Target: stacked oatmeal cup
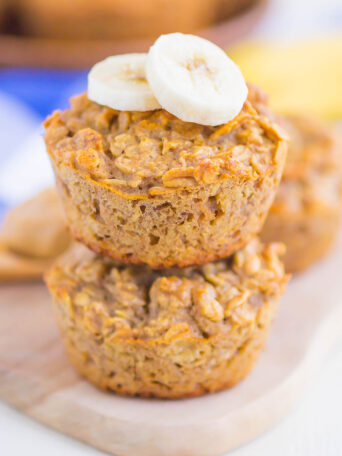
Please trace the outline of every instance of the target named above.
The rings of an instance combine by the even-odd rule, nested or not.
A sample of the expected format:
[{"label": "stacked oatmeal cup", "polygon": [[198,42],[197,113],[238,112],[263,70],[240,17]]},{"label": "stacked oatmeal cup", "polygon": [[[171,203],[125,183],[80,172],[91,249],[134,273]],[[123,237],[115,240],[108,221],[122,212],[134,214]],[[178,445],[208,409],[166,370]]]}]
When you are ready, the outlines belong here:
[{"label": "stacked oatmeal cup", "polygon": [[264,106],[265,98],[256,87],[247,87],[238,68],[220,48],[202,38],[177,33],[161,36],[146,54],[133,54],[111,57],[95,65],[89,74],[87,94],[73,98],[69,110],[54,113],[46,122],[46,145],[55,171],[57,187],[73,237],[83,244],[76,244],[54,264],[45,278],[53,297],[56,316],[67,353],[77,370],[96,386],[122,394],[166,398],[191,397],[231,387],[250,372],[264,345],[288,277],[278,256],[284,253],[284,245],[275,243],[263,244],[258,237],[279,185],[287,152],[287,138]]}]

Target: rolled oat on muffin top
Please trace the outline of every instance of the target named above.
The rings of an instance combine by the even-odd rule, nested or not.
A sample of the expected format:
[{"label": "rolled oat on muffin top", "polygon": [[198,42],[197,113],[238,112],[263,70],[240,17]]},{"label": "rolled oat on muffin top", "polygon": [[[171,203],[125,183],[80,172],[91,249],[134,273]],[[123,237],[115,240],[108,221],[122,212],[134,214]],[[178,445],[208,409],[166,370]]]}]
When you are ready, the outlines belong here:
[{"label": "rolled oat on muffin top", "polygon": [[294,272],[303,270],[326,254],[332,246],[339,231],[342,205],[342,144],[341,139],[332,127],[317,119],[302,115],[292,115],[282,119],[282,123],[288,132],[291,140],[287,159],[281,183],[261,234],[262,239],[266,242],[279,241],[284,242],[287,247],[284,261],[287,271]]},{"label": "rolled oat on muffin top", "polygon": [[122,394],[171,398],[195,396],[233,386],[250,372],[263,347],[277,308],[277,304],[288,279],[278,256],[284,252],[281,244],[262,245],[258,239],[253,239],[249,244],[228,259],[196,268],[172,269],[157,272],[147,267],[125,266],[91,252],[81,245],[74,247],[57,262],[47,275],[46,281],[54,300],[55,312],[67,353],[77,370],[96,386]]},{"label": "rolled oat on muffin top", "polygon": [[71,108],[63,112],[56,112],[45,121],[47,149],[53,164],[57,185],[73,235],[94,250],[124,263],[147,264],[153,268],[180,267],[205,263],[225,257],[239,248],[260,231],[281,177],[287,148],[287,142],[281,128],[253,107],[254,94],[245,103],[241,111],[232,121],[215,128],[182,121],[164,110],[141,112],[117,111],[91,102],[85,94],[72,99]]}]

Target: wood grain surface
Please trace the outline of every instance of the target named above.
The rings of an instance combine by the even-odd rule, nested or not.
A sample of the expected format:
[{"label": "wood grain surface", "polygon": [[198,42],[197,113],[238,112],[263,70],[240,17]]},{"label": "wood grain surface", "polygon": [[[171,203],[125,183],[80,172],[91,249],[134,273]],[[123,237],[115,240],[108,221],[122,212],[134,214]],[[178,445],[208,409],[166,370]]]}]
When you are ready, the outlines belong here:
[{"label": "wood grain surface", "polygon": [[293,279],[280,305],[280,310],[267,347],[254,371],[247,379],[231,390],[195,399],[173,401],[151,400],[126,398],[99,391],[80,378],[70,366],[64,352],[53,317],[48,294],[42,283],[0,285],[0,397],[34,418],[60,431],[105,451],[121,456],[215,456],[243,444],[275,424],[293,405],[319,367],[324,357],[337,339],[341,336],[342,320],[342,282],[339,278],[342,264],[342,242],[330,256],[307,272]]}]

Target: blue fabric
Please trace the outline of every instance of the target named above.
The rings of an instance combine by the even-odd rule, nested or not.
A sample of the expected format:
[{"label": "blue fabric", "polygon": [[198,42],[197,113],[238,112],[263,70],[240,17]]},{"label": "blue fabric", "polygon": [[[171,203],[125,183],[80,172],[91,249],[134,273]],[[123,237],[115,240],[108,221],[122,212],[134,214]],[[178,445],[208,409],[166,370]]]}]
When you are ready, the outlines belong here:
[{"label": "blue fabric", "polygon": [[42,118],[44,118],[55,109],[64,109],[67,105],[69,97],[74,94],[80,93],[86,90],[87,71],[73,70],[55,70],[26,68],[24,69],[9,69],[0,69],[0,89],[4,92],[18,99],[22,102],[26,104],[32,109]]},{"label": "blue fabric", "polygon": [[6,204],[0,200],[0,223],[1,223],[4,216],[8,209],[8,208],[7,204]]}]

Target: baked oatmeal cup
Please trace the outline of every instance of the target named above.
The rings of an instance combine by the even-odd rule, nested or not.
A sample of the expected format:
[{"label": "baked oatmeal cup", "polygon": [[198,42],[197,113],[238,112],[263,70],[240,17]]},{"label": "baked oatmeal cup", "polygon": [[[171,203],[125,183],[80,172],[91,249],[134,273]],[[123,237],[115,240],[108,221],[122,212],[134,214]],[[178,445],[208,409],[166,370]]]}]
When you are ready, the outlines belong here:
[{"label": "baked oatmeal cup", "polygon": [[277,195],[266,220],[261,236],[265,242],[282,241],[287,247],[284,259],[286,270],[290,272],[295,272],[303,270],[326,254],[333,245],[339,230],[342,196],[342,148],[341,141],[336,132],[329,126],[318,120],[303,116],[294,116],[284,119],[284,124],[291,138],[290,146],[282,180]]},{"label": "baked oatmeal cup", "polygon": [[281,177],[287,149],[287,142],[280,127],[265,116],[258,113],[253,106],[254,93],[245,103],[241,111],[232,121],[215,128],[182,121],[164,110],[141,112],[117,111],[90,101],[85,94],[72,99],[71,108],[62,113],[57,111],[45,121],[47,149],[55,171],[57,186],[74,237],[96,251],[123,263],[146,264],[153,268],[182,267],[206,263],[228,256],[247,242],[260,230],[273,199]]},{"label": "baked oatmeal cup", "polygon": [[231,387],[244,378],[252,369],[263,347],[276,311],[279,298],[283,292],[288,278],[279,259],[284,247],[280,244],[262,245],[256,237],[246,246],[228,259],[196,268],[174,269],[155,271],[145,266],[128,266],[120,265],[107,258],[99,256],[80,245],[75,246],[59,260],[46,276],[47,284],[53,297],[55,313],[66,350],[77,371],[99,388],[127,395],[150,396],[165,398],[178,398],[195,396]]}]

